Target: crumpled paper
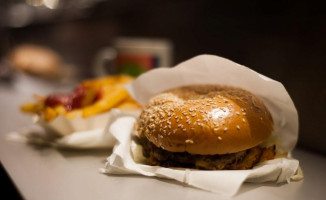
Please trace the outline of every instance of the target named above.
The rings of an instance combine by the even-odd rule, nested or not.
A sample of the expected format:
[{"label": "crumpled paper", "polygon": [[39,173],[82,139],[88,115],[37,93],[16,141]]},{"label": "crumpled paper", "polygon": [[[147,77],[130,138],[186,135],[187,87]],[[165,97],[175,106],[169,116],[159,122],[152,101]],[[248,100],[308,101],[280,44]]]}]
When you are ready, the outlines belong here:
[{"label": "crumpled paper", "polygon": [[[277,138],[279,148],[286,152],[290,152],[294,147],[297,141],[298,135],[298,115],[294,105],[289,95],[282,84],[258,73],[248,68],[221,57],[210,55],[202,55],[193,58],[182,63],[173,68],[163,68],[150,71],[142,75],[132,83],[126,86],[133,98],[143,105],[147,102],[149,98],[158,93],[166,90],[181,86],[200,84],[215,84],[226,85],[243,88],[251,92],[260,97],[271,112],[274,122],[274,131],[271,138]],[[199,170],[179,168],[166,168],[158,166],[149,166],[142,163],[141,150],[131,139],[136,118],[132,117],[123,116],[117,118],[111,125],[107,134],[111,135],[117,139],[117,143],[114,148],[113,153],[108,157],[105,168],[101,169],[101,173],[116,174],[141,174],[147,176],[154,176],[164,178],[173,179],[177,181],[191,186],[225,195],[235,195],[244,181],[251,182],[261,182],[272,181],[277,183],[286,182],[293,180],[299,180],[303,178],[299,165],[299,161],[288,157],[279,158],[261,163],[253,169],[249,170]]]},{"label": "crumpled paper", "polygon": [[[62,148],[82,149],[101,148],[111,148],[116,144],[116,140],[113,136],[106,134],[108,127],[112,120],[116,119],[116,109],[113,109],[109,112],[100,114],[87,118],[78,117],[73,119],[68,119],[63,116],[60,116],[49,122],[45,122],[36,115],[34,119],[35,125],[27,127],[18,131],[12,132],[6,135],[7,140],[17,141],[40,145],[44,145]],[[125,110],[118,113],[124,113],[133,116],[139,115],[140,110]]]}]

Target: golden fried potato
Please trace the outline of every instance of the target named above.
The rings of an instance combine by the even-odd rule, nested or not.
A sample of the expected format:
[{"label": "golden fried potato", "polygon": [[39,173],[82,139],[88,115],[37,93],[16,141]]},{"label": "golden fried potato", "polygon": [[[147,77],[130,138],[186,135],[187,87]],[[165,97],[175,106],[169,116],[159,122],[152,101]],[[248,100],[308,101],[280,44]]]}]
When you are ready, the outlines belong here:
[{"label": "golden fried potato", "polygon": [[54,109],[50,107],[46,107],[44,111],[43,112],[43,117],[45,121],[50,121],[57,117],[58,114],[57,113]]},{"label": "golden fried potato", "polygon": [[125,101],[121,102],[119,105],[118,104],[115,108],[123,110],[128,110],[137,109],[141,108],[141,105],[134,101]]},{"label": "golden fried potato", "polygon": [[27,103],[23,105],[22,104],[21,109],[22,111],[32,113],[39,113],[43,111],[44,107],[44,105],[43,104],[33,103]]},{"label": "golden fried potato", "polygon": [[102,91],[103,89],[103,95],[101,99],[93,104],[84,108],[83,109],[83,116],[84,118],[89,117],[94,115],[108,110],[112,108],[117,105],[129,96],[127,91],[126,90],[123,86],[117,86],[105,85],[107,86],[103,86]]}]

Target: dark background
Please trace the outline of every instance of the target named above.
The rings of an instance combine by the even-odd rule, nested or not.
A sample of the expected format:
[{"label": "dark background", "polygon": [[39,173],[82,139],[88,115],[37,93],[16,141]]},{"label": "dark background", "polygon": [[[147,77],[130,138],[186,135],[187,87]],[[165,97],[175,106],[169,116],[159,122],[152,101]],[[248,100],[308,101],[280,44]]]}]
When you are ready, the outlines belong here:
[{"label": "dark background", "polygon": [[[170,0],[161,1],[127,0],[117,1],[100,1],[84,7],[76,7],[77,1],[68,1],[59,5],[57,10],[49,10],[46,19],[38,14],[26,25],[19,27],[8,26],[8,16],[3,13],[13,5],[7,1],[0,1],[0,56],[4,57],[15,45],[26,42],[50,46],[62,54],[66,61],[78,66],[81,78],[90,77],[91,64],[96,53],[100,48],[111,44],[114,38],[120,36],[162,38],[170,39],[174,45],[174,65],[199,54],[214,54],[231,59],[271,78],[282,82],[290,94],[299,112],[300,124],[300,131],[298,147],[326,155],[326,109],[324,104],[326,100],[326,10],[322,5],[311,1],[244,1],[232,2],[228,1]],[[36,7],[35,12],[43,11],[47,8]]]}]

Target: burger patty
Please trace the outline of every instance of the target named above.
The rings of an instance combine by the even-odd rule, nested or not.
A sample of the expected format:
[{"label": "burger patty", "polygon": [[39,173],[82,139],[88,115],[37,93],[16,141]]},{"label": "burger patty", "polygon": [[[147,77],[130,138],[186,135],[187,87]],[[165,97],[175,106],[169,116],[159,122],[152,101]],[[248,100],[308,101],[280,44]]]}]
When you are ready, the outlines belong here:
[{"label": "burger patty", "polygon": [[152,165],[156,165],[166,167],[178,167],[199,169],[212,170],[240,170],[251,169],[256,164],[263,161],[273,159],[275,156],[275,145],[265,148],[257,146],[247,150],[242,151],[235,153],[220,155],[200,155],[190,154],[186,152],[170,152],[156,146],[152,143],[145,137],[135,139],[137,140],[135,141],[143,147],[143,156],[147,158],[147,164]]}]

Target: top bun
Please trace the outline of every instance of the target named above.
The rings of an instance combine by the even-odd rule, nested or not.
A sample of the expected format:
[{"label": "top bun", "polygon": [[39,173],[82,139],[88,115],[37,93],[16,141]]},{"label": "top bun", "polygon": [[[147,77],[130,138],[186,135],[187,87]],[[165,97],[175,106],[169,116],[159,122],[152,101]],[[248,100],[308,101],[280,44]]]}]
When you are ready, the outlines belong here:
[{"label": "top bun", "polygon": [[215,85],[198,85],[196,86],[188,86],[175,89],[161,93],[151,98],[149,102],[141,113],[139,120],[138,132],[158,147],[171,152],[187,152],[191,154],[209,155],[233,153],[245,150],[256,146],[267,139],[273,130],[273,121],[270,113],[260,99],[248,91],[238,88]]}]

